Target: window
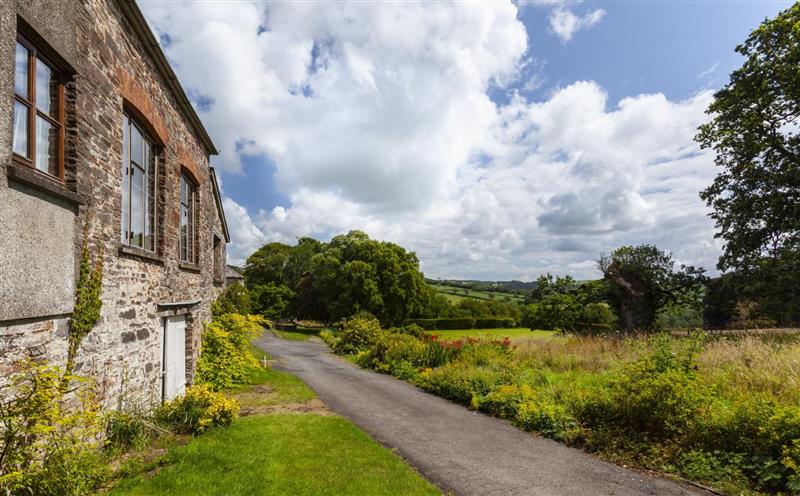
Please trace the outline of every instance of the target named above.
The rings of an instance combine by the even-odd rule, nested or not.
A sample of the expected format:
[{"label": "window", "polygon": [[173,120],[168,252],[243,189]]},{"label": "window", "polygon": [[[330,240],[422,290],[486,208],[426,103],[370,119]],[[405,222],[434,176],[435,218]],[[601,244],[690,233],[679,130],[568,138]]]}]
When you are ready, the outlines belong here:
[{"label": "window", "polygon": [[152,140],[148,138],[143,129],[126,113],[123,118],[122,192],[121,239],[123,244],[153,252],[156,251],[155,237],[156,211],[157,161],[155,146]]},{"label": "window", "polygon": [[14,89],[15,94],[13,120],[13,144],[14,160],[63,180],[64,142],[64,88],[62,76],[37,50],[30,42],[19,36],[16,43]]},{"label": "window", "polygon": [[191,179],[183,172],[180,179],[180,261],[186,263],[197,264],[196,241],[196,213],[197,189]]}]

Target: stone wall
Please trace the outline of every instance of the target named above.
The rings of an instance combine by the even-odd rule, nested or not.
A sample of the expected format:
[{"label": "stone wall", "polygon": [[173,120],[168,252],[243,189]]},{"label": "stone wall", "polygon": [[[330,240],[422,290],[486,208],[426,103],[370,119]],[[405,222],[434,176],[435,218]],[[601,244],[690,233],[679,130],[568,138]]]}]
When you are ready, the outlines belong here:
[{"label": "stone wall", "polygon": [[[73,276],[85,225],[91,252],[104,255],[103,307],[100,322],[85,339],[78,355],[76,372],[96,377],[109,407],[123,399],[130,402],[159,401],[161,392],[163,317],[174,312],[187,312],[187,379],[191,382],[199,349],[202,326],[210,317],[210,304],[222,288],[213,278],[213,235],[223,238],[223,224],[216,204],[207,150],[179,102],[133,29],[117,0],[72,0],[64,3],[73,6],[72,25],[50,17],[65,32],[71,32],[79,59],[75,63],[75,77],[67,90],[70,115],[67,143],[67,185],[83,196],[84,203],[71,220],[70,263],[58,262],[59,270],[67,264]],[[122,124],[124,110],[137,117],[158,144],[159,184],[157,195],[157,253],[153,256],[120,247]],[[31,352],[63,364],[66,347],[66,315],[25,315],[23,311],[12,320],[0,316],[0,375],[13,360]],[[179,264],[179,182],[182,169],[191,172],[198,182],[198,230],[199,262],[195,268]],[[8,12],[3,10],[0,46],[3,102],[13,99],[13,79],[7,78],[8,46],[13,47],[14,27],[8,27]],[[10,160],[10,118],[0,122],[0,174]],[[21,302],[35,297],[22,285],[1,281],[5,291]],[[32,217],[34,207],[24,205],[12,214],[23,219]],[[199,300],[196,306],[175,308],[160,305]],[[1,241],[0,252],[23,248]],[[38,16],[15,7],[23,18]],[[0,181],[0,197],[10,187]],[[0,110],[8,117],[7,107],[0,105]]]}]

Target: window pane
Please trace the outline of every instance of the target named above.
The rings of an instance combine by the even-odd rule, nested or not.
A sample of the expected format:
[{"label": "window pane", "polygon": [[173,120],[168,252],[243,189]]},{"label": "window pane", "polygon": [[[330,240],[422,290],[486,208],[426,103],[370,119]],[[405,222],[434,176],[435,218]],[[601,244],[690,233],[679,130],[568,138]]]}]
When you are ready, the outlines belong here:
[{"label": "window pane", "polygon": [[185,178],[185,176],[181,175],[180,180],[180,202],[183,204],[187,204],[187,191],[188,187],[187,182]]},{"label": "window pane", "polygon": [[131,145],[130,152],[132,161],[141,166],[144,166],[143,153],[143,137],[139,129],[135,125],[131,125],[130,129],[131,135]]},{"label": "window pane", "polygon": [[16,44],[15,65],[15,93],[26,99],[28,98],[28,74],[29,52],[24,46],[17,42]]},{"label": "window pane", "polygon": [[187,260],[192,263],[196,262],[195,261],[194,252],[194,244],[195,239],[194,232],[194,214],[193,199],[191,193],[189,195],[188,222],[187,237]]},{"label": "window pane", "polygon": [[137,167],[132,167],[133,174],[131,178],[131,237],[130,244],[139,247],[143,247],[143,218],[144,188],[144,171]]},{"label": "window pane", "polygon": [[129,148],[130,144],[129,139],[129,123],[127,115],[123,115],[123,145],[121,171],[122,181],[122,188],[121,233],[121,241],[127,242],[127,236],[129,228],[130,184],[128,166],[129,168]]},{"label": "window pane", "polygon": [[53,75],[52,70],[41,59],[37,59],[36,68],[36,107],[44,113],[56,118],[58,117],[57,90],[57,82]]},{"label": "window pane", "polygon": [[188,209],[185,205],[181,205],[180,210],[181,210],[180,229],[180,257],[182,261],[186,261],[188,258],[187,248],[188,234]]},{"label": "window pane", "polygon": [[145,225],[145,248],[151,251],[155,251],[154,235],[155,229],[155,190],[156,186],[155,182],[156,174],[154,151],[152,146],[149,142],[145,142],[147,168],[146,169],[147,173],[146,184],[147,195]]},{"label": "window pane", "polygon": [[57,160],[58,150],[57,151],[58,139],[58,129],[45,119],[37,115],[36,120],[36,150],[35,165],[37,169],[55,176],[59,175]]},{"label": "window pane", "polygon": [[15,102],[14,113],[13,136],[13,152],[23,156],[29,158],[28,153],[28,108],[24,105],[18,102]]}]

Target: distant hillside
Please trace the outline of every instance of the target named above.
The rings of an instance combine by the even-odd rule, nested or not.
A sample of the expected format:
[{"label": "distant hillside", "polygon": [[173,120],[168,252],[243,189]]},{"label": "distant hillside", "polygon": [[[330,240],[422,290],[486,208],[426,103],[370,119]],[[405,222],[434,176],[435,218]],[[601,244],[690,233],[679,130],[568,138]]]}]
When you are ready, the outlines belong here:
[{"label": "distant hillside", "polygon": [[496,291],[518,293],[524,294],[533,290],[537,287],[537,282],[527,282],[515,280],[507,281],[490,281],[468,280],[440,279],[438,280],[426,279],[426,283],[434,285],[445,285],[463,288],[487,291]]},{"label": "distant hillside", "polygon": [[522,303],[529,292],[537,286],[535,282],[530,283],[519,281],[488,281],[466,280],[440,280],[426,279],[427,283],[454,303],[465,298],[470,298],[482,300],[493,300]]}]

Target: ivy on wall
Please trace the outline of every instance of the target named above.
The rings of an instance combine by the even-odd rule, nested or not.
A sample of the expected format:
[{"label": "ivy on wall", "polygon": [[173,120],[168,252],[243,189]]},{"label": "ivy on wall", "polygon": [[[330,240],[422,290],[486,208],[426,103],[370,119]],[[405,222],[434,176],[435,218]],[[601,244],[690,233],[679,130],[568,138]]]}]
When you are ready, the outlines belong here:
[{"label": "ivy on wall", "polygon": [[103,272],[103,254],[101,249],[92,265],[91,253],[89,249],[86,230],[84,228],[84,238],[78,280],[76,286],[75,304],[73,314],[69,324],[69,338],[66,371],[67,376],[73,372],[76,356],[82,341],[96,325],[99,320],[102,306],[101,291]]}]

